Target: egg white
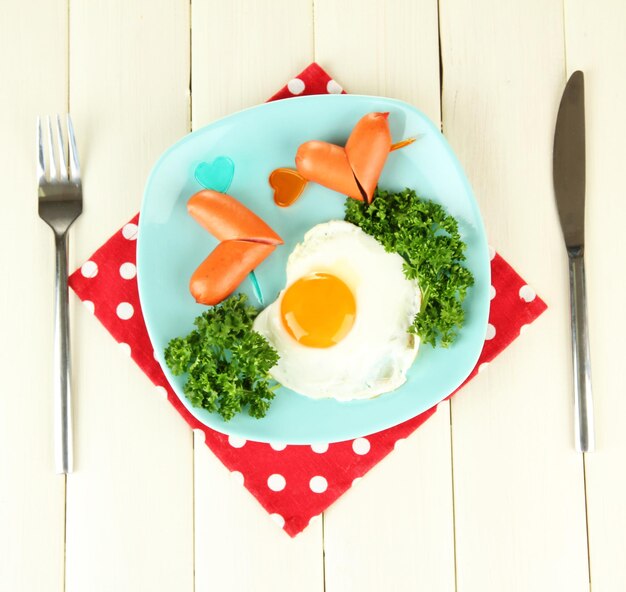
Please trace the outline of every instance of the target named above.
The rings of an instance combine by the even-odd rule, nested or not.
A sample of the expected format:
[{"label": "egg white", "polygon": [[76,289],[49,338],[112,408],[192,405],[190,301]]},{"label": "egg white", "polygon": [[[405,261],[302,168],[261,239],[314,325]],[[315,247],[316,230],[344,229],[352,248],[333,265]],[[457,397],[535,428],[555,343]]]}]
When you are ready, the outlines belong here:
[{"label": "egg white", "polygon": [[420,292],[416,281],[406,280],[402,269],[403,259],[395,253],[387,253],[378,241],[353,224],[343,221],[332,221],[314,226],[290,254],[286,268],[286,288],[302,277],[314,273],[327,273],[338,277],[351,289],[356,301],[356,317],[352,329],[338,344],[327,348],[317,348],[301,345],[285,330],[280,313],[284,289],[278,298],[261,312],[254,322],[254,329],[266,337],[278,352],[280,359],[271,371],[272,378],[292,390],[312,398],[335,398],[339,400],[367,399],[395,389],[406,381],[406,373],[415,359],[419,345],[419,338],[406,332],[420,306]]}]

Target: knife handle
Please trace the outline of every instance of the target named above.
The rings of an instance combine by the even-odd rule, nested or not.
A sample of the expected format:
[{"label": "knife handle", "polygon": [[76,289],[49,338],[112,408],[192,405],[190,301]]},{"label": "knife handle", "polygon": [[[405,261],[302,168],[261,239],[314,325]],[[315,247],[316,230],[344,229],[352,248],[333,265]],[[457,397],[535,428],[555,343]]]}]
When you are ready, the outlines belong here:
[{"label": "knife handle", "polygon": [[595,445],[589,344],[588,333],[584,259],[584,249],[580,248],[568,249],[569,267],[573,369],[574,373],[574,429],[576,449],[580,452],[593,452]]}]

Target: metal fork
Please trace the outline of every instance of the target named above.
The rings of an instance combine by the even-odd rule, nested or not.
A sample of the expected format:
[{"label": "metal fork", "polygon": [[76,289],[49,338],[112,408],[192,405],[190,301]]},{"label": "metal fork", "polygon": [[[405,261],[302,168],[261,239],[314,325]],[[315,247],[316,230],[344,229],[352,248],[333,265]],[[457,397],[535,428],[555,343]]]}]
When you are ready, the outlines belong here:
[{"label": "metal fork", "polygon": [[[68,113],[67,118],[67,131],[68,145],[64,142],[60,115],[56,116],[56,127],[52,122],[51,117],[47,116],[47,160],[44,154],[44,136],[40,118],[37,119],[37,150],[38,206],[39,216],[53,229],[56,251],[54,326],[54,408],[55,464],[57,473],[71,473],[73,468],[69,330],[68,291],[67,230],[82,211],[82,190],[79,163],[72,121]],[[69,167],[65,158],[69,152]]]}]

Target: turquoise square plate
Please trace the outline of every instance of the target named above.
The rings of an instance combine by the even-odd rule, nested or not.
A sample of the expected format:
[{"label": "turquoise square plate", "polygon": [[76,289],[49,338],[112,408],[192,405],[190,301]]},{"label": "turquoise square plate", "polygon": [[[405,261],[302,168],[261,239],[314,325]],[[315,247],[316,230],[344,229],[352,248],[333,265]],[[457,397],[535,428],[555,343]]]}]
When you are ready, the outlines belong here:
[{"label": "turquoise square plate", "polygon": [[[156,163],[147,182],[140,215],[138,243],[138,285],[143,313],[158,361],[183,404],[201,422],[218,431],[256,441],[304,444],[341,441],[380,431],[414,417],[444,399],[462,383],[475,366],[485,339],[489,306],[490,268],[487,242],[480,213],[463,170],[437,127],[423,113],[403,102],[386,98],[351,95],[325,95],[294,98],[268,103],[230,115],[188,135],[168,149]],[[368,112],[387,111],[394,143],[408,137],[418,137],[415,143],[390,154],[378,185],[386,190],[416,189],[420,196],[439,202],[458,219],[463,240],[467,243],[467,264],[476,279],[464,303],[467,321],[454,345],[447,349],[422,345],[404,386],[371,400],[348,402],[311,399],[280,387],[266,417],[260,420],[241,414],[228,422],[204,410],[192,407],[182,392],[185,378],[172,376],[164,361],[163,351],[171,338],[189,333],[194,319],[206,308],[196,303],[188,291],[189,277],[218,242],[187,214],[186,201],[201,188],[193,176],[197,165],[224,155],[234,161],[234,177],[228,192],[264,219],[286,242],[257,268],[256,273],[266,303],[272,302],[284,286],[286,261],[291,251],[311,226],[333,219],[343,219],[345,197],[311,182],[295,205],[284,209],[276,206],[267,176],[277,167],[294,167],[294,156],[299,145],[307,140],[319,139],[343,145],[357,121]],[[238,289],[257,303],[249,278]]]}]

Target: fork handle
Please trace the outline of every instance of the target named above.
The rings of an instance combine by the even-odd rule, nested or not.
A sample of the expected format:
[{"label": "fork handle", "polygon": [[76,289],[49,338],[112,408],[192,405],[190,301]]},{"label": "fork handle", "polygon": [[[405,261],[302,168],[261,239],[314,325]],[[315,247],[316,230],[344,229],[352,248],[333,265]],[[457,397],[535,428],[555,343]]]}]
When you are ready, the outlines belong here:
[{"label": "fork handle", "polygon": [[70,378],[70,355],[69,332],[68,289],[67,233],[55,234],[56,257],[55,286],[54,339],[53,371],[54,375],[54,418],[55,460],[56,472],[62,474],[72,473],[73,468],[71,397]]}]

